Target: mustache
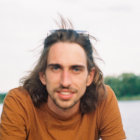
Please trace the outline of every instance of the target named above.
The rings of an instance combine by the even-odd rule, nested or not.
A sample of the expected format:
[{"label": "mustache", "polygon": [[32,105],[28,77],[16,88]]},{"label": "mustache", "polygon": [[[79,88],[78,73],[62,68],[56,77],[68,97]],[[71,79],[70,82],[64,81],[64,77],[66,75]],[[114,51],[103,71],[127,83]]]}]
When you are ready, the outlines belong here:
[{"label": "mustache", "polygon": [[65,89],[66,89],[71,92],[77,92],[78,90],[74,88],[70,87],[65,87],[61,86],[56,88],[55,87],[54,92],[60,92]]}]

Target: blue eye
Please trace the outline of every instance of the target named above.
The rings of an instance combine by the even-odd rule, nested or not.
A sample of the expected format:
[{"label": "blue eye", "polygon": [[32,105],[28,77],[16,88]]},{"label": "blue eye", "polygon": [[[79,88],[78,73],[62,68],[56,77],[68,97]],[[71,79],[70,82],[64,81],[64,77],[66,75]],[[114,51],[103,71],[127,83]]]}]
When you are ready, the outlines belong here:
[{"label": "blue eye", "polygon": [[53,69],[57,70],[57,69],[61,68],[60,67],[56,65],[57,66],[53,66]]},{"label": "blue eye", "polygon": [[77,67],[73,68],[74,71],[79,71],[81,70]]},{"label": "blue eye", "polygon": [[50,70],[56,72],[61,69],[61,66],[58,64],[49,64],[48,67]]},{"label": "blue eye", "polygon": [[57,71],[61,68],[60,67],[59,65],[56,65],[52,66],[52,68],[53,71]]},{"label": "blue eye", "polygon": [[82,72],[83,68],[82,66],[74,66],[73,65],[72,70],[74,73],[78,73]]}]

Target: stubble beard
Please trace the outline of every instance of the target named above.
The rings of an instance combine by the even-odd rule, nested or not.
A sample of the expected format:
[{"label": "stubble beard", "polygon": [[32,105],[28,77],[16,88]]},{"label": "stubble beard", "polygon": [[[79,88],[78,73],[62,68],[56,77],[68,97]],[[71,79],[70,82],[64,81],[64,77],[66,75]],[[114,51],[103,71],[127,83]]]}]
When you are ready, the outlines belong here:
[{"label": "stubble beard", "polygon": [[[68,110],[72,108],[80,101],[81,97],[79,97],[76,101],[75,99],[71,105],[66,107],[63,107],[58,103],[57,98],[56,100],[53,96],[49,95],[47,96],[50,96],[51,99],[56,106],[60,109],[64,111]],[[74,92],[74,94],[77,94],[78,92],[78,90],[73,88],[65,87],[67,88],[63,87],[59,87],[59,88],[54,89],[53,93],[55,93],[62,90],[63,88],[68,89],[72,92]],[[60,102],[69,102],[67,99],[66,101],[64,100]]]},{"label": "stubble beard", "polygon": [[[62,106],[58,104],[60,103],[57,103],[56,99],[52,99],[55,105],[60,109],[64,111],[68,110],[72,108],[78,103],[80,99],[73,102],[70,106],[66,107],[62,107]],[[66,102],[68,101],[64,101],[62,102]]]}]

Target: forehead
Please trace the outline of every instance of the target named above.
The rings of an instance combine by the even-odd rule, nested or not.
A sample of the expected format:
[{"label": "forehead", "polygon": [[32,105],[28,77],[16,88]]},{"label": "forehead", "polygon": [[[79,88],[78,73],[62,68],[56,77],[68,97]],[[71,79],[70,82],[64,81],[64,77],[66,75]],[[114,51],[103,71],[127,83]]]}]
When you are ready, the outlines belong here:
[{"label": "forehead", "polygon": [[60,42],[56,43],[51,46],[49,51],[47,63],[49,64],[51,63],[55,63],[65,65],[72,65],[76,64],[87,65],[87,59],[86,54],[84,50],[80,45],[76,43],[63,42]]}]

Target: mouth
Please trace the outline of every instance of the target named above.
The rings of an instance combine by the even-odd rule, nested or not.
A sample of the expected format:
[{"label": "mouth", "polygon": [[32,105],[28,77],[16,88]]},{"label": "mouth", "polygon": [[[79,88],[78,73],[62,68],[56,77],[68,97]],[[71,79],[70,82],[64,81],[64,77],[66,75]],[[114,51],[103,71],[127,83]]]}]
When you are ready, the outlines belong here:
[{"label": "mouth", "polygon": [[66,95],[70,95],[72,93],[68,92],[60,92],[60,94]]},{"label": "mouth", "polygon": [[74,93],[69,91],[61,91],[57,92],[58,95],[61,100],[70,100],[74,95]]}]

